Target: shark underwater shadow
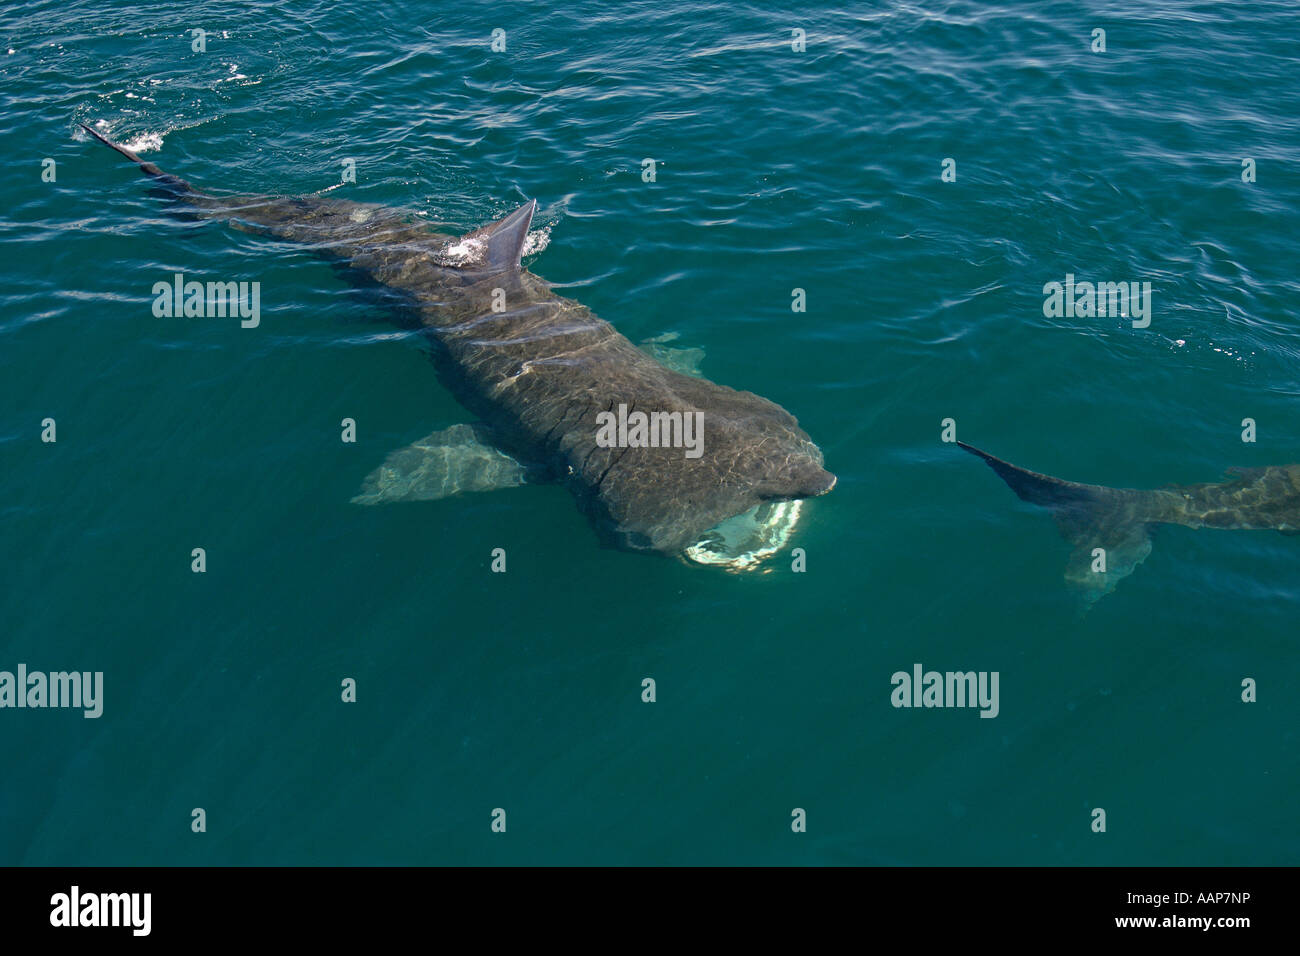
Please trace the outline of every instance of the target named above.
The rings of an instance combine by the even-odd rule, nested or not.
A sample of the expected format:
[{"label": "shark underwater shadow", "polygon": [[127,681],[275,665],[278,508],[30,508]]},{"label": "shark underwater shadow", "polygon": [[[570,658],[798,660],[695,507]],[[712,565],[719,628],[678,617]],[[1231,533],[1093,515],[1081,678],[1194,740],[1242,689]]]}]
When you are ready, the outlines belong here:
[{"label": "shark underwater shadow", "polygon": [[965,443],[957,442],[960,447],[985,461],[1023,501],[1051,509],[1061,534],[1074,546],[1064,571],[1067,588],[1076,596],[1082,614],[1112,590],[1151,554],[1153,528],[1160,524],[1233,530],[1275,530],[1289,536],[1300,535],[1300,465],[1228,469],[1229,481],[1169,486],[1157,489],[1127,489],[1077,483],[1022,469]]},{"label": "shark underwater shadow", "polygon": [[[837,479],[823,467],[823,454],[786,410],[765,398],[710,382],[688,366],[675,370],[663,346],[639,348],[580,303],[554,294],[548,284],[520,264],[537,200],[461,237],[436,233],[405,210],[320,196],[210,195],[134,154],[84,123],[84,131],[134,162],[184,218],[223,222],[238,230],[298,243],[390,297],[409,325],[421,328],[432,342],[438,377],[477,421],[445,428],[393,453],[367,476],[354,502],[365,505],[438,499],[465,491],[483,491],[541,482],[565,484],[605,544],[626,550],[659,553],[732,570],[752,570],[785,545],[799,520],[803,500],[830,492]],[[600,425],[618,414],[620,440],[611,445]],[[697,423],[698,454],[691,447],[691,424]]]}]

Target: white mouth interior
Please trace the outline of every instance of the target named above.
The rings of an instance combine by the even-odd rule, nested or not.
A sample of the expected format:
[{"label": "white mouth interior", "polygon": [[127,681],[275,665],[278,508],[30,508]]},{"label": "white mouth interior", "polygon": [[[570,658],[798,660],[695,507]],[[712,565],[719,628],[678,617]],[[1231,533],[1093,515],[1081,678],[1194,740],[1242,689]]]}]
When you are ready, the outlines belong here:
[{"label": "white mouth interior", "polygon": [[736,571],[751,571],[785,546],[799,519],[802,500],[765,502],[748,511],[725,520],[707,531],[699,542],[685,549],[684,554],[689,560],[702,564],[722,567]]}]

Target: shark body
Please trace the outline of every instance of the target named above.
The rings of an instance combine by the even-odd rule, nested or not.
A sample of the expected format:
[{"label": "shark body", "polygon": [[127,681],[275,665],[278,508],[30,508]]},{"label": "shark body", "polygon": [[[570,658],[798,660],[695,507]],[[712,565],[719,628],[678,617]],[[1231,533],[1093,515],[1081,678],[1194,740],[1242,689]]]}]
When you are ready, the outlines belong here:
[{"label": "shark body", "polygon": [[[786,410],[766,399],[667,368],[578,302],[556,295],[545,281],[520,266],[535,199],[497,221],[459,238],[436,233],[400,209],[320,197],[211,196],[83,125],[85,131],[131,160],[190,216],[305,245],[390,291],[405,315],[433,339],[439,376],[478,421],[437,432],[394,454],[368,477],[358,503],[440,498],[452,493],[555,479],[567,485],[606,543],[627,549],[685,555],[707,563],[727,564],[728,555],[768,553],[792,531],[800,500],[827,493],[837,479],[823,468],[823,454]],[[619,411],[619,406],[665,416],[702,414],[703,454],[687,458],[680,447],[604,447],[597,439],[600,413]]]},{"label": "shark body", "polygon": [[1275,530],[1287,535],[1300,535],[1300,465],[1229,469],[1230,481],[1171,486],[1157,489],[1128,489],[1076,483],[1023,469],[959,441],[961,448],[983,459],[1022,500],[1051,509],[1063,536],[1074,545],[1065,573],[1066,584],[1080,599],[1085,609],[1110,592],[1150,554],[1152,526],[1164,524],[1235,530]]}]

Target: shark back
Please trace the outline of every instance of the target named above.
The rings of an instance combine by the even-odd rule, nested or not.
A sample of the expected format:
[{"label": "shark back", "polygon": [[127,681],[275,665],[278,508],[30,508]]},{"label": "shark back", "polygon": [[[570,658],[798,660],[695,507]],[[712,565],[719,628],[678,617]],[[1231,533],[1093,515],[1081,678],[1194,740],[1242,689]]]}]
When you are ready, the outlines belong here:
[{"label": "shark back", "polygon": [[1229,469],[1230,481],[1170,487],[1174,516],[1171,521],[1193,527],[1228,529],[1278,530],[1285,534],[1300,534],[1300,465]]},{"label": "shark back", "polygon": [[[465,404],[491,425],[513,452],[541,458],[568,485],[595,523],[621,547],[670,553],[682,551],[723,520],[770,501],[812,497],[828,491],[836,479],[823,469],[821,452],[787,411],[767,399],[668,369],[579,302],[555,294],[547,282],[524,270],[479,275],[454,285],[435,272],[406,278],[405,286],[424,307],[421,318],[448,358],[449,373],[443,376]],[[598,442],[598,415],[618,415],[621,406],[686,428],[701,422],[701,455],[690,457],[679,444],[615,448]]]}]

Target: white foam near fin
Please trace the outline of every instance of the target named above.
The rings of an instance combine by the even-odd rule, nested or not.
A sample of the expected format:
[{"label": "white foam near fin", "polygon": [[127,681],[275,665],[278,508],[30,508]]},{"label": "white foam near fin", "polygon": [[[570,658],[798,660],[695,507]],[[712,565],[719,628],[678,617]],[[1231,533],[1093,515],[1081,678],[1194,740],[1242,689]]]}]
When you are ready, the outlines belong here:
[{"label": "white foam near fin", "polygon": [[785,547],[799,519],[803,500],[790,500],[764,503],[748,511],[725,520],[707,531],[700,541],[684,550],[684,556],[695,563],[721,567],[731,571],[751,571]]},{"label": "white foam near fin", "polygon": [[539,229],[530,231],[527,233],[522,251],[521,257],[525,257],[539,253],[545,250],[549,244],[551,236],[551,225]]},{"label": "white foam near fin", "polygon": [[435,259],[440,265],[453,266],[461,266],[480,261],[483,255],[485,244],[481,239],[469,238],[462,238],[450,242],[435,254]]},{"label": "white foam near fin", "polygon": [[121,144],[125,148],[137,154],[161,150],[165,134],[149,132]]}]

